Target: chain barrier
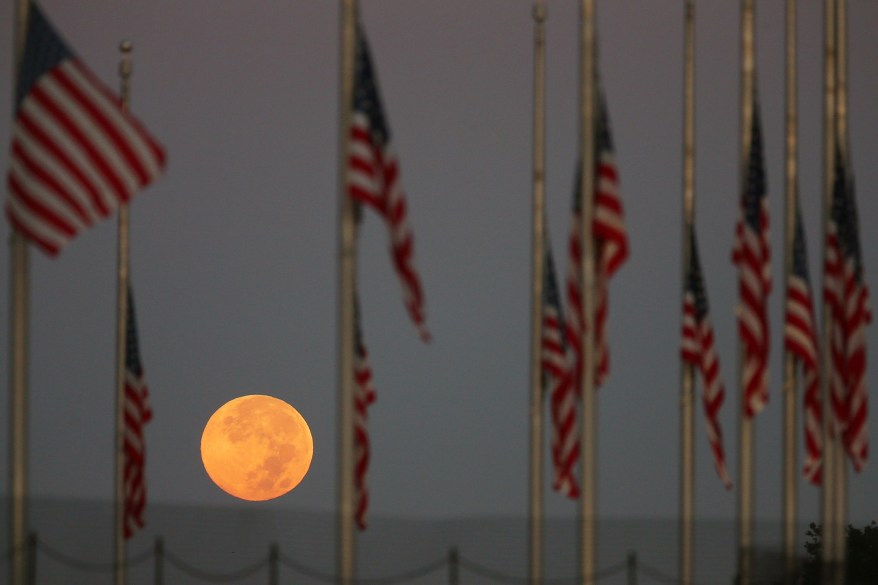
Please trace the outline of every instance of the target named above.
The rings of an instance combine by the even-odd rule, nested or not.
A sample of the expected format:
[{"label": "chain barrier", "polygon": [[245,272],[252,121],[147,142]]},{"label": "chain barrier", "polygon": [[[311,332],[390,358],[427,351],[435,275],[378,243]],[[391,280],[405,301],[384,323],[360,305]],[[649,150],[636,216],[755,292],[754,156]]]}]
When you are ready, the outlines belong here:
[{"label": "chain barrier", "polygon": [[311,577],[316,580],[328,583],[334,583],[338,581],[334,574],[323,573],[294,561],[281,552],[279,555],[279,560],[282,565],[305,576]]},{"label": "chain barrier", "polygon": [[[460,566],[474,573],[491,580],[503,583],[509,583],[517,585],[525,585],[530,582],[529,577],[522,577],[506,574],[496,570],[485,567],[460,556],[459,561]],[[596,572],[593,574],[592,581],[599,581],[603,579],[614,575],[627,569],[627,562],[623,562],[618,564]],[[541,581],[548,584],[556,583],[554,584],[577,583],[582,581],[579,577],[559,577],[555,578],[543,578]]]},{"label": "chain barrier", "polygon": [[[231,582],[241,580],[258,572],[271,563],[267,560],[261,560],[236,571],[225,573],[211,572],[199,569],[187,563],[168,550],[164,550],[163,557],[169,564],[184,574],[203,581],[216,582]],[[87,561],[75,558],[58,550],[40,539],[35,539],[34,544],[36,551],[61,564],[84,572],[111,572],[115,569],[114,562]],[[451,564],[447,558],[442,559],[402,573],[382,577],[354,579],[351,585],[397,585],[419,579],[446,568]],[[510,585],[528,585],[530,578],[508,574],[482,565],[460,555],[456,563],[460,567],[489,580]],[[303,564],[279,552],[277,559],[281,565],[299,574],[324,583],[333,584],[338,582],[337,575],[320,571]],[[635,564],[635,571],[655,582],[668,585],[676,585],[678,579],[655,568],[639,562]],[[592,580],[596,582],[629,569],[629,562],[622,562],[594,573]],[[148,562],[157,556],[151,547],[126,560],[126,566],[133,567]],[[581,582],[580,577],[554,577],[541,579],[545,585],[566,585]],[[0,557],[0,565],[12,558],[16,551],[14,547],[9,547]],[[22,545],[23,550],[28,550],[28,545]]]},{"label": "chain barrier", "polygon": [[191,577],[204,581],[223,582],[228,582],[237,581],[254,574],[264,567],[268,565],[268,560],[262,560],[241,569],[230,573],[216,573],[200,570],[180,559],[166,549],[163,557],[175,568]]},{"label": "chain barrier", "polygon": [[[353,583],[364,585],[393,585],[418,579],[444,568],[447,564],[447,560],[443,558],[437,561],[403,573],[384,577],[354,579]],[[329,583],[335,583],[339,580],[335,575],[321,572],[306,566],[293,560],[281,553],[279,559],[282,565],[294,571],[317,580]]]},{"label": "chain barrier", "polygon": [[[678,579],[647,565],[641,563],[637,565],[638,571],[651,579],[660,583],[665,583],[671,585],[676,585],[679,581]],[[698,582],[693,581],[691,585],[699,585]]]}]

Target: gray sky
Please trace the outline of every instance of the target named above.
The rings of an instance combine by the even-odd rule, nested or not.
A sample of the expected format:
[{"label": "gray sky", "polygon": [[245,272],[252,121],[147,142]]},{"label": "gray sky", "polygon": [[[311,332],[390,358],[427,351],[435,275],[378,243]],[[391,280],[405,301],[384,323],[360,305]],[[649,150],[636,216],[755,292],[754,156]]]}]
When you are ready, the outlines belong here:
[{"label": "gray sky", "polygon": [[[155,501],[332,510],[336,501],[336,275],[338,2],[183,2],[167,0],[75,3],[43,0],[45,11],[71,46],[107,83],[116,86],[117,45],[124,37],[134,41],[133,110],[168,148],[167,174],[135,199],[131,209],[131,263],[142,354],[155,417],[147,428],[149,499]],[[369,213],[360,237],[359,275],[363,327],[379,397],[369,414],[374,456],[370,473],[372,514],[437,516],[527,513],[527,485],[532,79],[532,3],[518,0],[375,0],[363,2],[362,13],[401,166],[433,343],[422,345],[408,320],[387,251],[387,233],[378,218]],[[682,2],[613,1],[599,5],[600,60],[617,153],[632,256],[611,283],[609,328],[612,371],[599,399],[599,513],[608,516],[674,516],[678,505],[682,71]],[[76,238],[55,261],[31,251],[30,487],[33,495],[111,498],[116,226],[111,220]],[[739,184],[739,2],[700,2],[697,11],[697,227],[727,400],[721,415],[731,473],[737,480],[736,277],[730,258]],[[292,403],[309,422],[316,444],[311,472],[294,492],[269,504],[248,504],[230,498],[208,479],[199,457],[202,426],[221,403],[247,392],[271,394]],[[760,519],[780,518],[783,153],[783,6],[761,2],[757,15],[758,83],[762,102],[773,247],[771,402],[757,421],[757,514]],[[577,136],[578,2],[550,1],[548,25],[547,205],[556,261],[563,274]],[[878,291],[875,230],[878,138],[878,80],[872,73],[878,58],[878,3],[850,1],[850,127],[867,281]],[[822,31],[820,3],[800,3],[800,180],[813,284],[819,283]],[[714,474],[700,409],[697,421],[697,515],[732,518],[736,492],[726,492]],[[878,479],[874,461],[850,482],[850,518],[857,525],[878,517]],[[12,1],[0,6],[0,78],[12,80]],[[0,167],[7,169],[12,91],[0,92]],[[545,504],[550,515],[574,515],[577,505],[548,490]],[[818,490],[800,485],[802,516],[818,519]],[[875,381],[878,327],[869,328],[869,382]],[[0,436],[8,437],[8,408],[0,409]],[[4,319],[0,344],[8,361],[8,325]],[[0,274],[9,274],[8,254],[0,254]],[[0,305],[8,306],[8,286],[2,286]],[[5,243],[10,230],[3,220],[0,235]]]}]

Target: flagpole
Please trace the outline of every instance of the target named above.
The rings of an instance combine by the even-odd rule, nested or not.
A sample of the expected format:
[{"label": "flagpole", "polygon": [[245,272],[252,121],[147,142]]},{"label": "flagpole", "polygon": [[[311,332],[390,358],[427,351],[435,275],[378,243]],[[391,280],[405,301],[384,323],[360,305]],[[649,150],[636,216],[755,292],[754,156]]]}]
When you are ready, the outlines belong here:
[{"label": "flagpole", "polygon": [[[694,428],[695,424],[694,365],[687,363],[681,359],[680,442],[680,531],[679,572],[681,585],[691,585],[694,575],[694,529],[693,525],[695,496],[694,465]],[[690,260],[692,225],[694,221],[695,139],[695,91],[694,76],[695,72],[694,49],[695,34],[694,11],[694,0],[685,0],[684,31],[684,92],[683,135],[683,172],[682,279],[682,294],[685,299],[687,272]]]},{"label": "flagpole", "polygon": [[[836,537],[835,482],[836,454],[833,427],[833,412],[829,381],[832,368],[831,343],[832,319],[831,309],[824,295],[822,322],[821,397],[823,421],[822,481],[821,504],[822,537],[821,558],[821,582],[825,584],[832,583],[836,572]],[[835,96],[836,73],[835,0],[824,0],[824,57],[823,178],[823,264],[825,272],[828,248],[826,244],[831,213],[836,137],[835,121],[836,117]]]},{"label": "flagpole", "polygon": [[[125,454],[124,450],[125,428],[124,422],[125,410],[125,374],[126,332],[129,272],[129,212],[128,205],[119,205],[118,216],[117,282],[116,362],[115,397],[115,429],[114,552],[114,585],[124,585],[126,581],[124,521],[124,503],[125,497],[124,476]],[[128,109],[130,94],[130,77],[132,73],[132,65],[130,57],[132,46],[129,41],[122,41],[119,47],[121,57],[119,66],[120,84],[120,104],[123,111]]]},{"label": "flagpole", "polygon": [[542,363],[543,296],[545,245],[545,38],[544,24],[547,14],[545,0],[537,0],[533,7],[534,33],[533,183],[532,272],[530,412],[530,503],[529,526],[529,572],[531,585],[539,585],[541,581],[543,537],[542,533],[543,513],[543,416]]},{"label": "flagpole", "polygon": [[[847,0],[835,0],[836,59],[835,68],[836,77],[835,118],[836,148],[840,149],[841,156],[846,163],[844,167],[847,173],[848,166],[847,85]],[[834,537],[835,557],[837,563],[836,582],[840,585],[844,583],[846,564],[846,539],[845,530],[847,514],[847,458],[840,434],[835,443],[834,503],[835,507],[835,533]]]},{"label": "flagpole", "polygon": [[595,386],[595,339],[594,302],[595,280],[595,248],[593,234],[594,200],[596,179],[595,174],[595,65],[595,0],[581,0],[581,106],[580,129],[581,162],[580,191],[582,212],[580,230],[582,246],[582,300],[583,314],[581,395],[581,456],[582,484],[580,506],[581,577],[584,585],[592,585],[596,571],[596,484],[597,426]]},{"label": "flagpole", "polygon": [[[738,353],[739,357],[740,400],[739,417],[739,481],[738,504],[738,565],[739,585],[751,585],[751,557],[753,540],[754,480],[754,420],[747,415],[743,361],[744,357],[743,341],[739,339]],[[754,27],[754,7],[753,0],[742,0],[741,29],[741,62],[742,70],[741,93],[741,150],[740,193],[746,188],[746,171],[750,152],[755,80]]]},{"label": "flagpole", "polygon": [[[788,585],[795,583],[798,570],[796,559],[798,500],[797,483],[798,479],[797,436],[798,425],[797,408],[797,379],[794,354],[785,348],[783,370],[784,405],[783,416],[783,527],[784,582]],[[793,246],[798,193],[797,97],[796,22],[796,0],[786,0],[786,55],[785,96],[786,100],[785,133],[785,253],[784,257],[785,275],[785,286],[788,286],[793,264]]]},{"label": "flagpole", "polygon": [[353,103],[357,0],[341,0],[340,45],[339,161],[338,180],[339,213],[338,320],[338,382],[339,386],[338,445],[339,460],[338,485],[338,579],[340,585],[349,585],[353,582],[355,570],[354,503],[354,394],[353,390],[354,346],[353,320],[354,316],[355,232],[354,204],[347,192],[347,181],[351,120]]},{"label": "flagpole", "polygon": [[[28,534],[28,468],[27,464],[28,444],[28,390],[29,290],[29,258],[26,240],[18,230],[12,226],[10,240],[10,341],[9,386],[10,397],[9,410],[9,522],[11,555],[10,564],[10,585],[26,585],[28,576],[27,550]],[[15,27],[15,67],[16,73],[13,84],[13,103],[17,103],[17,83],[22,65],[25,43],[30,0],[17,0]]]}]

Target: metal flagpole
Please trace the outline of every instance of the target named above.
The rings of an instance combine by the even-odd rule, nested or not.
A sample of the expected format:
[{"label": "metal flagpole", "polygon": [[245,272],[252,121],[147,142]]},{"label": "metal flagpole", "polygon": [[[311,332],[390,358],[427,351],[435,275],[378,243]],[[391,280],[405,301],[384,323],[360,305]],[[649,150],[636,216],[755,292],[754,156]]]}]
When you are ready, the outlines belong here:
[{"label": "metal flagpole", "polygon": [[543,537],[542,533],[543,511],[543,422],[542,351],[545,239],[545,104],[545,41],[544,23],[547,11],[544,0],[538,0],[533,6],[534,30],[534,98],[533,125],[533,193],[531,328],[530,425],[530,491],[529,538],[529,572],[531,585],[539,585],[541,581]]},{"label": "metal flagpole", "polygon": [[[783,535],[784,579],[785,585],[794,585],[798,569],[796,559],[798,496],[797,484],[798,480],[797,435],[798,428],[797,405],[797,379],[794,356],[791,351],[785,349],[783,371],[784,404],[783,413]],[[784,262],[785,286],[788,286],[793,262],[793,246],[798,193],[797,97],[796,22],[796,0],[786,0],[786,61],[785,90],[786,111],[785,170],[785,249]]]},{"label": "metal flagpole", "polygon": [[593,222],[596,178],[595,173],[595,113],[596,109],[595,72],[596,67],[595,48],[595,0],[581,0],[581,110],[580,125],[581,173],[580,177],[581,217],[580,231],[582,246],[582,301],[583,314],[581,393],[581,453],[582,487],[580,503],[581,575],[584,585],[593,584],[596,570],[596,487],[597,425],[595,385],[595,327],[594,318],[595,248],[593,236]]},{"label": "metal flagpole", "polygon": [[[750,585],[751,581],[753,533],[754,487],[754,420],[747,416],[744,377],[744,350],[743,341],[739,339],[738,345],[740,386],[741,390],[739,414],[739,479],[738,506],[738,565],[739,585]],[[741,29],[741,64],[742,68],[741,91],[741,162],[739,198],[746,186],[746,176],[750,150],[755,79],[754,22],[754,7],[753,0],[742,0]]]},{"label": "metal flagpole", "polygon": [[[694,529],[693,525],[695,497],[694,464],[694,429],[695,423],[694,366],[681,360],[680,443],[680,531],[679,572],[681,585],[691,585],[694,575]],[[695,124],[694,43],[695,37],[694,0],[685,0],[684,33],[684,92],[683,135],[683,185],[682,276],[682,294],[685,299],[687,270],[690,260],[692,225],[694,221],[695,141]]]},{"label": "metal flagpole", "polygon": [[[28,503],[27,461],[28,447],[28,335],[29,260],[27,244],[23,235],[12,226],[10,240],[10,337],[9,390],[10,394],[9,413],[9,516],[10,544],[12,551],[10,566],[10,585],[26,585],[28,565],[27,561]],[[30,0],[18,0],[16,6],[15,53],[15,79],[12,85],[15,96],[23,57]]]},{"label": "metal flagpole", "polygon": [[[821,556],[821,583],[832,583],[837,561],[835,539],[836,512],[834,503],[836,456],[833,422],[833,413],[829,382],[832,369],[831,344],[832,317],[830,308],[824,296],[822,320],[821,396],[823,419],[822,482],[821,503],[822,539]],[[824,272],[826,264],[828,225],[831,212],[836,138],[835,117],[836,77],[835,0],[824,0],[824,69],[823,166],[823,258]]]},{"label": "metal flagpole", "polygon": [[[848,153],[847,96],[847,5],[846,0],[835,0],[836,60],[835,66],[836,80],[835,115],[836,148],[840,149],[842,158],[845,162],[842,172],[848,172]],[[835,488],[833,493],[835,509],[834,516],[834,533],[835,558],[837,563],[836,582],[840,585],[844,583],[846,563],[846,539],[845,530],[847,514],[847,459],[840,433],[834,445],[836,463],[834,471]]]},{"label": "metal flagpole", "polygon": [[338,438],[339,467],[338,478],[338,579],[340,585],[349,585],[354,580],[355,562],[354,515],[354,436],[353,432],[354,418],[353,369],[354,332],[353,325],[354,310],[355,238],[355,219],[354,204],[347,192],[348,163],[354,84],[354,67],[356,36],[356,0],[341,0],[340,45],[339,164],[338,174],[339,217],[338,236],[339,255],[338,278],[338,374],[339,393]]},{"label": "metal flagpole", "polygon": [[[125,427],[124,423],[125,409],[125,373],[126,335],[129,271],[129,212],[128,205],[119,205],[118,217],[117,292],[116,355],[116,372],[115,389],[116,409],[115,438],[114,545],[114,581],[116,585],[124,585],[126,581],[126,561],[124,529],[124,501],[125,497],[124,476],[125,455],[124,450]],[[119,67],[120,83],[120,103],[123,111],[128,109],[130,93],[130,77],[132,73],[132,64],[130,58],[132,47],[130,41],[123,41],[120,45],[121,58]]]}]

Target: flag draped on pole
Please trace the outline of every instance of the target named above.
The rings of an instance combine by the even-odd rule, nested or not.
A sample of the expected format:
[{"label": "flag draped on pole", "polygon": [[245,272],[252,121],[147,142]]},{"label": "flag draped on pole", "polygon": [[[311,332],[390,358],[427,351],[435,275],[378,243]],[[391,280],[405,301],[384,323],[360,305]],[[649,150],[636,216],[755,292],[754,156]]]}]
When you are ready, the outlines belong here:
[{"label": "flag draped on pole", "polygon": [[410,317],[424,340],[429,340],[430,335],[426,328],[424,309],[425,300],[419,276],[413,265],[413,236],[408,224],[406,199],[401,185],[398,161],[392,145],[390,131],[385,117],[369,50],[362,28],[358,26],[357,33],[353,114],[351,126],[348,191],[352,198],[369,206],[384,219],[389,231],[392,260],[403,289],[404,302]]},{"label": "flag draped on pole", "polygon": [[[619,190],[619,181],[607,109],[603,93],[599,92],[596,126],[596,185],[593,227],[596,262],[595,351],[595,383],[598,387],[606,381],[610,366],[606,327],[608,315],[608,282],[628,257],[628,245],[622,203]],[[566,283],[567,312],[566,333],[570,367],[568,383],[556,386],[551,402],[564,409],[558,414],[558,421],[572,421],[569,426],[556,426],[553,447],[559,451],[556,461],[562,462],[566,469],[556,470],[556,477],[567,478],[565,482],[555,485],[555,489],[572,498],[578,497],[578,488],[574,482],[574,467],[579,457],[578,430],[575,421],[575,397],[581,385],[582,365],[582,342],[586,326],[582,304],[582,244],[579,230],[582,205],[578,179],[574,190],[572,220],[568,246],[568,273]]]},{"label": "flag draped on pole", "polygon": [[144,425],[151,420],[152,416],[139,350],[133,295],[129,286],[128,297],[126,327],[126,334],[124,428],[124,499],[123,514],[124,538],[128,539],[144,526],[144,515],[146,504],[145,453]]},{"label": "flag draped on pole", "polygon": [[732,261],[738,267],[740,300],[737,309],[738,330],[743,346],[744,413],[749,418],[760,412],[768,403],[768,367],[769,337],[767,312],[768,298],[771,288],[769,231],[769,216],[763,155],[759,102],[754,101],[744,190],[740,200],[740,214],[736,227]]},{"label": "flag draped on pole", "polygon": [[725,391],[719,374],[719,362],[714,343],[714,334],[709,315],[707,295],[699,259],[694,227],[690,227],[690,241],[689,262],[686,268],[686,279],[683,310],[681,356],[684,362],[692,364],[701,374],[703,389],[703,401],[709,441],[717,474],[727,489],[731,489],[732,484],[726,464],[722,431],[718,416],[725,399]]},{"label": "flag draped on pole", "polygon": [[815,485],[820,485],[822,476],[822,406],[819,379],[817,331],[807,265],[807,253],[805,236],[800,209],[797,205],[795,210],[791,270],[787,277],[787,294],[785,316],[785,349],[791,353],[801,366],[803,379],[804,397],[804,435],[805,455],[803,474],[807,481]]},{"label": "flag draped on pole", "polygon": [[831,314],[830,348],[832,369],[829,373],[830,393],[834,422],[834,432],[841,434],[843,444],[857,472],[862,470],[868,458],[867,412],[868,396],[865,381],[866,360],[865,329],[871,318],[868,288],[864,279],[856,203],[850,171],[838,147],[836,151],[831,211],[827,231],[824,297]]},{"label": "flag draped on pole", "polygon": [[5,208],[8,219],[16,229],[50,256],[54,256],[80,231],[107,217],[118,205],[127,203],[136,192],[150,183],[161,173],[165,162],[164,150],[136,119],[121,107],[119,99],[73,54],[53,28],[36,3],[31,3],[24,52],[18,81],[8,177],[8,196]]},{"label": "flag draped on pole", "polygon": [[354,448],[355,520],[359,530],[363,530],[367,527],[366,518],[366,513],[368,509],[369,495],[367,480],[367,474],[370,461],[370,441],[368,431],[368,407],[377,400],[372,378],[372,373],[368,358],[368,353],[362,339],[358,306],[355,302],[355,340],[354,363],[354,404],[355,408],[354,433]]},{"label": "flag draped on pole", "polygon": [[[551,398],[550,406],[552,425],[552,459],[554,475],[553,484],[554,489],[571,497],[577,497],[579,493],[579,486],[573,471],[574,465],[579,455],[578,443],[573,432],[576,424],[574,399],[575,395],[570,386],[570,377],[567,359],[567,346],[565,338],[565,328],[553,257],[548,236],[546,237],[543,297],[543,315],[541,349],[542,391]],[[574,441],[573,446],[565,443],[569,441]]]}]

